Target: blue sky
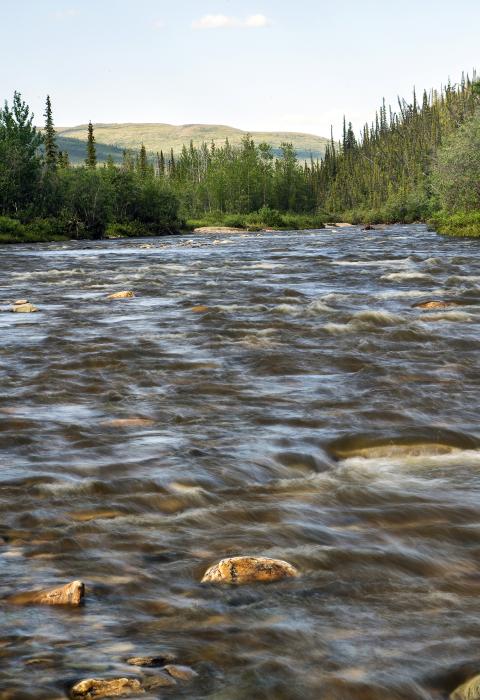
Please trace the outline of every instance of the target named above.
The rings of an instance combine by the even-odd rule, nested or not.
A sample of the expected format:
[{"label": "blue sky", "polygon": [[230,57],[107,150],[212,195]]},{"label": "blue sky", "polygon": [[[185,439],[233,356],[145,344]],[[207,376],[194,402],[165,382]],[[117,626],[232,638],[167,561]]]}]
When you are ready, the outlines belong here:
[{"label": "blue sky", "polygon": [[480,69],[480,0],[405,0],[398,2],[371,0],[296,0],[107,0],[0,0],[0,99],[9,98],[15,89],[20,90],[41,123],[45,94],[50,93],[57,125],[101,122],[222,123],[250,130],[293,130],[328,135],[332,122],[338,135],[344,112],[358,130],[366,119],[370,120],[382,97],[394,103],[398,94],[409,95],[414,84],[420,90],[458,79],[463,70]]}]

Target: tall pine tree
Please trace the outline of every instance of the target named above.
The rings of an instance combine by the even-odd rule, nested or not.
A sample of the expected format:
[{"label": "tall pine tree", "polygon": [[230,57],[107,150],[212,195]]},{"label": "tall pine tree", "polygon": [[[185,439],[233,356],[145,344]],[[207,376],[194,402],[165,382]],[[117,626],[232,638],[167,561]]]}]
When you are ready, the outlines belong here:
[{"label": "tall pine tree", "polygon": [[95,143],[94,131],[93,126],[91,120],[88,125],[87,148],[87,155],[85,161],[86,166],[91,169],[95,169],[97,164],[96,148]]},{"label": "tall pine tree", "polygon": [[50,96],[47,94],[45,113],[44,112],[45,120],[45,126],[43,138],[45,150],[45,160],[46,166],[49,171],[55,171],[57,167],[59,153],[56,141],[56,133],[54,128]]}]

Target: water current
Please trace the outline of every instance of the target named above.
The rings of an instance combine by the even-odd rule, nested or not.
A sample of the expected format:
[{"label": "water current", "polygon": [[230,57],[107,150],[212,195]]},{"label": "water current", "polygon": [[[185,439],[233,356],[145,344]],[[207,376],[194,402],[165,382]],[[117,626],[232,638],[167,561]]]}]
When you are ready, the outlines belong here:
[{"label": "water current", "polygon": [[[194,681],[143,698],[192,698],[204,700],[400,700],[444,699],[461,681],[480,670],[480,463],[479,394],[480,242],[442,238],[419,224],[365,232],[357,228],[302,232],[183,236],[155,239],[3,246],[0,250],[0,299],[3,307],[23,296],[40,308],[35,314],[0,313],[0,597],[80,579],[87,585],[85,603],[80,609],[14,606],[0,601],[0,696],[1,700],[61,700],[76,679],[133,675],[127,656],[170,652],[199,673]],[[287,560],[302,572],[298,579],[234,587],[199,583],[205,570],[224,556],[263,555]],[[453,302],[444,309],[422,309],[414,304],[434,299]],[[132,289],[136,297],[109,302],[108,293]]]}]

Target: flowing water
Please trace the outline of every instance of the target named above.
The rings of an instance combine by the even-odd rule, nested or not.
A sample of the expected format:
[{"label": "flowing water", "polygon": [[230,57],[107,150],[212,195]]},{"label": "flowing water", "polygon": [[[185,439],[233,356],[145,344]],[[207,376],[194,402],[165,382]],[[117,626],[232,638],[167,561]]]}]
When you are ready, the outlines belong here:
[{"label": "flowing water", "polygon": [[[80,609],[14,606],[0,601],[0,699],[63,699],[74,680],[135,674],[126,657],[170,651],[200,674],[196,680],[148,697],[224,700],[274,699],[367,700],[445,698],[460,681],[480,670],[480,467],[479,392],[480,242],[444,239],[415,224],[366,233],[359,229],[171,238],[1,247],[0,296],[4,305],[23,296],[41,308],[36,314],[0,313],[0,596],[83,579],[88,590]],[[264,555],[288,560],[303,572],[299,579],[238,587],[200,584],[204,570],[224,556],[240,554]],[[434,298],[457,302],[444,310],[422,310],[413,304]],[[107,293],[133,288],[136,298],[108,302]]]}]

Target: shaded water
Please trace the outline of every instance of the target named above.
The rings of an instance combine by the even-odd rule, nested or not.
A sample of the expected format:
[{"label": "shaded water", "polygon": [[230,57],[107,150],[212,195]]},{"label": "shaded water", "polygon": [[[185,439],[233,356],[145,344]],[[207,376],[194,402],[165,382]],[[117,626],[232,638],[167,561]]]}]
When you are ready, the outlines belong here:
[{"label": "shaded water", "polygon": [[[198,680],[160,695],[214,700],[446,698],[457,682],[480,669],[480,459],[478,418],[479,376],[480,247],[477,241],[443,239],[417,225],[379,232],[339,231],[161,238],[150,242],[124,241],[3,247],[0,252],[0,297],[4,303],[24,296],[41,308],[40,314],[0,314],[0,596],[83,578],[88,590],[82,609],[0,607],[0,699],[60,699],[76,679],[132,674],[125,657],[170,651],[200,672]],[[302,570],[302,577],[281,583],[233,588],[199,585],[204,569],[225,555],[258,554],[286,559]],[[442,311],[423,311],[411,305],[431,298],[456,300],[460,304]],[[134,288],[136,299],[109,302],[106,293]],[[111,423],[124,417],[152,421],[134,425]]]}]

